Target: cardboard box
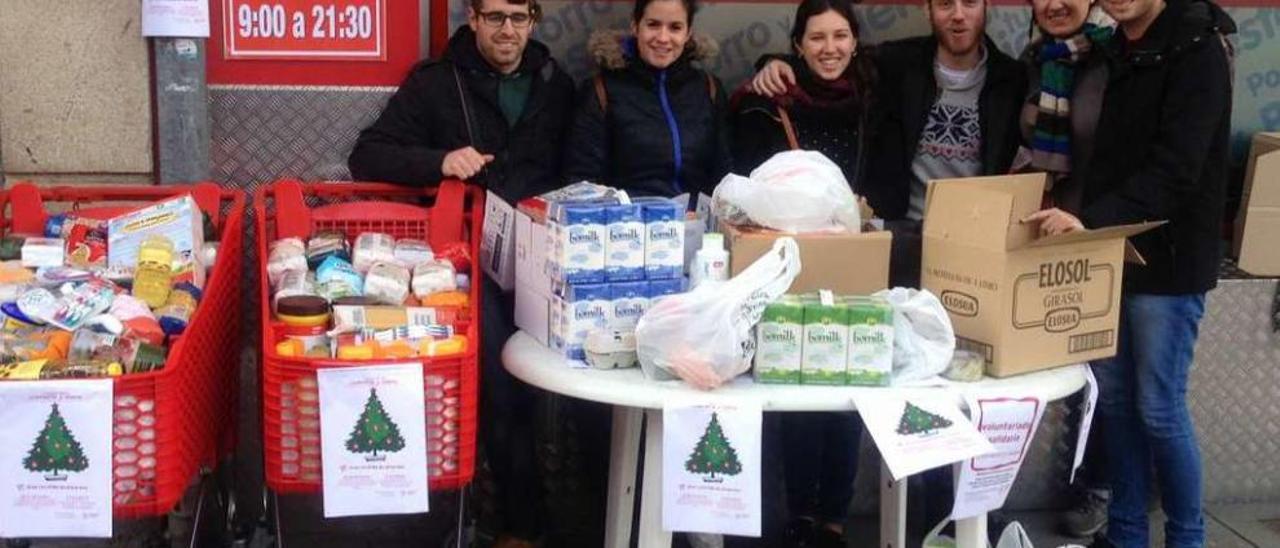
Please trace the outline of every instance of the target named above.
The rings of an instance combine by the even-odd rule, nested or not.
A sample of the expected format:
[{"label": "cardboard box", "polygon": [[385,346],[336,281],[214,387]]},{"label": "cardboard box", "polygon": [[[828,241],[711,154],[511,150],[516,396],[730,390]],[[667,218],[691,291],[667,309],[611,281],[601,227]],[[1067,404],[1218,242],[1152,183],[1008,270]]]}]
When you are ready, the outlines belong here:
[{"label": "cardboard box", "polygon": [[1280,276],[1280,247],[1268,239],[1280,234],[1280,133],[1259,133],[1254,135],[1247,166],[1239,211],[1234,224],[1233,253],[1238,259],[1239,268],[1251,274],[1262,276]]},{"label": "cardboard box", "polygon": [[551,309],[553,302],[552,281],[544,268],[548,256],[547,243],[548,238],[546,225],[535,221],[523,208],[515,212],[514,225],[515,322],[516,326],[544,345],[551,346]]},{"label": "cardboard box", "polygon": [[1119,303],[1125,257],[1137,255],[1127,248],[1126,238],[1163,224],[1159,222],[1110,227],[1039,238],[1035,224],[1022,224],[1019,220],[1038,209],[1045,184],[1045,174],[1017,175],[931,181],[926,202],[921,285],[938,296],[949,313],[957,336],[957,347],[975,350],[987,358],[987,374],[1002,377],[1114,356]]},{"label": "cardboard box", "polygon": [[890,250],[892,237],[888,231],[867,232],[858,234],[815,233],[811,234],[787,234],[766,229],[743,227],[722,223],[721,228],[730,252],[730,275],[736,275],[770,250],[775,240],[782,236],[790,236],[796,239],[800,249],[801,271],[788,292],[797,294],[827,289],[842,295],[867,295],[886,288],[888,284]]}]

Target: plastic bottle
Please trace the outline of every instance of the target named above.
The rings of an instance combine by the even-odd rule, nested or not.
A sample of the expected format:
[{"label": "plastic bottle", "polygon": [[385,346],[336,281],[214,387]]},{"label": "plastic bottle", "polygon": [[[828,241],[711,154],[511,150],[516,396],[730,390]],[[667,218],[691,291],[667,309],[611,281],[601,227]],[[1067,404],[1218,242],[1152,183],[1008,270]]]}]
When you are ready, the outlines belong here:
[{"label": "plastic bottle", "polygon": [[200,289],[188,282],[182,282],[172,289],[164,305],[156,311],[156,316],[165,334],[171,336],[183,333],[202,296]]},{"label": "plastic bottle", "polygon": [[163,306],[167,300],[172,286],[172,263],[174,251],[173,243],[168,237],[156,234],[146,238],[139,249],[132,294],[153,309]]},{"label": "plastic bottle", "polygon": [[690,288],[695,287],[704,280],[726,281],[729,277],[729,254],[724,248],[723,235],[718,233],[704,233],[702,245],[695,255],[692,268],[690,272]]}]

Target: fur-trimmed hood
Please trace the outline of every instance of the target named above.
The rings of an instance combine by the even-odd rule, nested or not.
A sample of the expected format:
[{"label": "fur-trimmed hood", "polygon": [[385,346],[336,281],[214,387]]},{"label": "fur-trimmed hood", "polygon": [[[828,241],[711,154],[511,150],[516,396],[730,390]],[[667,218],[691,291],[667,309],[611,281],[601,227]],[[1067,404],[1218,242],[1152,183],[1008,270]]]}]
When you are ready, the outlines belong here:
[{"label": "fur-trimmed hood", "polygon": [[[599,30],[592,33],[588,40],[587,49],[597,67],[608,70],[618,70],[627,66],[628,61],[637,57],[636,50],[635,37],[630,31],[618,30]],[[687,43],[681,58],[693,61],[701,61],[713,58],[719,53],[718,43],[709,36],[695,32]]]}]

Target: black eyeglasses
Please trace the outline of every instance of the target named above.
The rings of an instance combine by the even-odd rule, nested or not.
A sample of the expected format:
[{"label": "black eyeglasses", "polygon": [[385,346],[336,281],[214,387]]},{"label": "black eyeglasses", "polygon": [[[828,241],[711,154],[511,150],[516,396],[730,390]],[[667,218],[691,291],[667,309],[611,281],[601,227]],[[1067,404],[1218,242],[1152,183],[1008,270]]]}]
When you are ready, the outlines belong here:
[{"label": "black eyeglasses", "polygon": [[533,19],[532,15],[527,13],[508,13],[497,11],[492,11],[488,12],[477,12],[477,14],[489,27],[500,28],[509,20],[514,28],[524,28],[529,26]]}]

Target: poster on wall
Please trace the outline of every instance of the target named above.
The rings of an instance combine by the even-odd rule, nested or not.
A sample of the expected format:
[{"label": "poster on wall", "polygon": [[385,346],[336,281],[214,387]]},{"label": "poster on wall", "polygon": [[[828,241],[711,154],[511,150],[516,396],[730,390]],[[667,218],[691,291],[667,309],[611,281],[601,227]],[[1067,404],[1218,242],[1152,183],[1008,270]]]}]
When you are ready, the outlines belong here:
[{"label": "poster on wall", "polygon": [[47,537],[110,537],[112,533],[112,403],[113,383],[109,378],[92,380],[11,382],[0,383],[0,439],[0,492],[0,538]]},{"label": "poster on wall", "polygon": [[141,23],[143,37],[172,37],[205,38],[210,37],[210,16],[208,0],[142,0]]}]

